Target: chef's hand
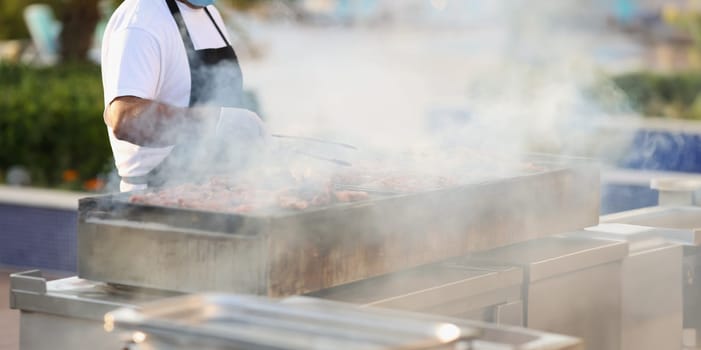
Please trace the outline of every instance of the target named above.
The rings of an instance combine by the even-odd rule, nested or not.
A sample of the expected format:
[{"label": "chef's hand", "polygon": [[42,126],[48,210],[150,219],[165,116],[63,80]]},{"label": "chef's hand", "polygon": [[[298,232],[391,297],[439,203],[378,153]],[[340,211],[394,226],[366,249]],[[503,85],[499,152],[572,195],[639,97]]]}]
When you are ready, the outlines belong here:
[{"label": "chef's hand", "polygon": [[270,136],[261,118],[255,113],[249,110],[237,108],[222,108],[215,129],[216,139],[226,142],[231,142],[244,145],[257,145],[267,143]]},{"label": "chef's hand", "polygon": [[202,158],[213,157],[214,160],[213,164],[218,167],[218,171],[224,171],[229,168],[234,169],[239,169],[262,157],[268,148],[270,136],[265,125],[259,116],[253,112],[245,109],[235,108],[222,108],[214,129],[214,137],[209,140],[214,142],[209,149],[209,154]]}]

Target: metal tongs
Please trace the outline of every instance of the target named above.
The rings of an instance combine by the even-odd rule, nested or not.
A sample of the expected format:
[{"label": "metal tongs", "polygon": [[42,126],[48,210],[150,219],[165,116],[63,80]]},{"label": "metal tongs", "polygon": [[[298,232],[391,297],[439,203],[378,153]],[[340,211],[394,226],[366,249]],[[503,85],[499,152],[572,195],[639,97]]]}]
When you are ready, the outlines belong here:
[{"label": "metal tongs", "polygon": [[[355,151],[359,150],[357,147],[349,144],[310,137],[278,134],[272,134],[271,136],[275,138],[299,141],[307,143],[311,143],[327,145],[349,149]],[[315,159],[332,163],[336,165],[351,167],[353,163],[333,157],[323,156],[311,151],[298,149],[292,149],[291,152]]]},{"label": "metal tongs", "polygon": [[382,195],[386,196],[403,194],[404,192],[387,189],[384,189],[375,187],[358,185],[338,184],[334,184],[334,190],[340,190],[361,192],[365,192],[369,194],[378,195]]}]

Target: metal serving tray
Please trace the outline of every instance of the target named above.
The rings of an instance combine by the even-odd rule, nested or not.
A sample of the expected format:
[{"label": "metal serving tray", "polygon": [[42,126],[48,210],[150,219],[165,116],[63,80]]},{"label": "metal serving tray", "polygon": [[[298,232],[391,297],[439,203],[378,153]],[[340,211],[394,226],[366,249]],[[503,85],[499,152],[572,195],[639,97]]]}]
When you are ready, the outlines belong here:
[{"label": "metal serving tray", "polygon": [[147,305],[138,310],[123,309],[112,312],[105,316],[107,328],[120,328],[141,332],[159,349],[158,344],[183,344],[183,348],[223,349],[301,349],[356,349],[360,350],[391,349],[453,349],[448,345],[468,340],[478,335],[479,331],[473,328],[461,328],[454,324],[434,318],[420,318],[412,314],[365,309],[349,308],[341,306],[322,306],[310,300],[279,301],[258,297],[209,294],[202,294],[166,300]]},{"label": "metal serving tray", "polygon": [[125,203],[124,194],[87,198],[80,201],[78,236],[78,271],[81,278],[126,285],[191,292],[208,291],[238,292],[274,296],[301,294],[474,252],[553,234],[597,225],[599,215],[599,174],[597,166],[579,165],[524,175],[417,193],[378,197],[366,201],[297,212],[283,212],[261,215],[239,215]]},{"label": "metal serving tray", "polygon": [[578,349],[581,344],[578,339],[515,328],[503,328],[476,322],[466,322],[449,318],[370,308],[362,308],[347,304],[302,297],[274,300],[257,297],[216,294],[200,294],[176,298],[145,305],[136,310],[127,308],[114,311],[105,316],[106,328],[131,334],[136,343],[146,349],[267,349],[271,350],[294,349],[470,349]]},{"label": "metal serving tray", "polygon": [[[701,207],[695,206],[658,206],[638,209],[606,215],[601,218],[601,223],[609,223],[635,225],[649,227],[649,231],[656,236],[662,236],[667,239],[681,244],[688,245],[701,246]],[[638,227],[638,231],[644,228]]]}]

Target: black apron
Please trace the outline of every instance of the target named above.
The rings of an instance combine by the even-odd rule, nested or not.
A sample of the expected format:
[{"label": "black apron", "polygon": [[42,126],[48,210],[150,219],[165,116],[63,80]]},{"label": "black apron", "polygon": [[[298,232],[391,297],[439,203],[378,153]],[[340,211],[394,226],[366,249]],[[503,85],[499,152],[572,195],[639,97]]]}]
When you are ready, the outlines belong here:
[{"label": "black apron", "polygon": [[[243,99],[242,74],[235,51],[224,35],[207,8],[203,8],[226,46],[220,48],[196,50],[181,13],[175,0],[165,0],[172,16],[178,28],[187,53],[191,79],[190,107],[200,106],[225,107],[241,108]],[[180,174],[187,171],[186,167],[196,161],[197,156],[190,155],[193,144],[186,141],[175,146],[168,157],[158,166],[146,175],[131,177],[122,177],[123,181],[130,184],[146,184],[150,187],[159,187],[173,174]]]}]

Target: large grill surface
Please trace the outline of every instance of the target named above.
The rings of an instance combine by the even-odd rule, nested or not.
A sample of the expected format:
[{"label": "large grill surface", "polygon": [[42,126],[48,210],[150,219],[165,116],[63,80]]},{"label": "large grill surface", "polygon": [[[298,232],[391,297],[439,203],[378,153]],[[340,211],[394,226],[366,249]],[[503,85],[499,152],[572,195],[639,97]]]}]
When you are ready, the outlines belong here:
[{"label": "large grill surface", "polygon": [[575,166],[558,166],[536,173],[424,192],[391,196],[377,196],[362,202],[335,205],[301,212],[279,212],[250,215],[230,214],[143,205],[129,203],[122,194],[82,199],[80,203],[78,271],[82,278],[113,283],[190,292],[203,291],[239,292],[273,296],[300,294],[495,247],[598,224],[599,208],[599,175],[597,167],[579,164]]}]

